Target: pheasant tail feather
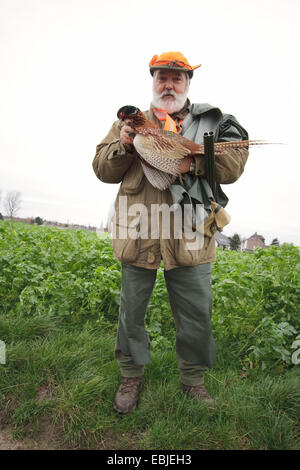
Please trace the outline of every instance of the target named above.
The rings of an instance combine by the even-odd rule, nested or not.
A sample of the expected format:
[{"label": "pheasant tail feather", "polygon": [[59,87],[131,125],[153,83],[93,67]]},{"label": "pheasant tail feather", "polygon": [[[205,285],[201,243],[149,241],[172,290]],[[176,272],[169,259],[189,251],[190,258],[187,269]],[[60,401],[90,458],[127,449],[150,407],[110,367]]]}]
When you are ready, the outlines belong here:
[{"label": "pheasant tail feather", "polygon": [[[262,145],[271,145],[274,143],[260,140],[243,140],[239,141],[237,140],[238,141],[218,142],[214,143],[214,147],[215,153],[222,153],[224,150],[231,149],[248,148],[249,146]],[[198,149],[195,153],[196,154],[204,154],[204,145],[200,145]]]}]

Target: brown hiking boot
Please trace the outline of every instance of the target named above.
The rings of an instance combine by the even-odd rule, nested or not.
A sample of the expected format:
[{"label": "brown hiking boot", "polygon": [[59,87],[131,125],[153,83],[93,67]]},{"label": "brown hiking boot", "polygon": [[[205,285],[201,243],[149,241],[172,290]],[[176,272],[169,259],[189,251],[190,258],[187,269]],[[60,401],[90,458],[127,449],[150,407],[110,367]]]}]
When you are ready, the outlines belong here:
[{"label": "brown hiking boot", "polygon": [[138,398],[142,383],[142,377],[132,377],[128,378],[122,376],[120,386],[115,396],[114,403],[114,409],[120,413],[124,414],[128,414],[135,410],[137,405]]},{"label": "brown hiking boot", "polygon": [[189,398],[194,399],[200,402],[203,402],[209,405],[213,405],[214,401],[207,391],[204,385],[200,384],[200,385],[193,386],[189,386],[182,384],[181,383],[181,387],[185,393],[186,393]]}]

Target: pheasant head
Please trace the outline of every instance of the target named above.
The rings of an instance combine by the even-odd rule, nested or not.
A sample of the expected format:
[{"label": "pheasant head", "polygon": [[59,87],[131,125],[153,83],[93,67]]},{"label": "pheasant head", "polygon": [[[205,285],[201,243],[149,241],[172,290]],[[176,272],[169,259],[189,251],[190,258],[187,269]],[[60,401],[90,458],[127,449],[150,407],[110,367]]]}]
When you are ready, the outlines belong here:
[{"label": "pheasant head", "polygon": [[123,121],[126,119],[130,120],[131,127],[136,128],[145,126],[147,120],[139,108],[129,105],[127,105],[120,108],[117,113],[117,117],[121,120]]}]

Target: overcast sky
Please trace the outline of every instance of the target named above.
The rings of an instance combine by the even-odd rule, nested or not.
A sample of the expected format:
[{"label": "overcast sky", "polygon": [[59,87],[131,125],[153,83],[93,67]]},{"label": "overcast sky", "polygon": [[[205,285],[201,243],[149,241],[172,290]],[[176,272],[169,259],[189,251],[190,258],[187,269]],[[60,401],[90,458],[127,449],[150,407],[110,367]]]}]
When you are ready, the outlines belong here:
[{"label": "overcast sky", "polygon": [[115,119],[120,106],[130,103],[146,110],[151,102],[152,82],[148,64],[153,55],[170,50],[180,50],[192,65],[201,63],[202,67],[195,71],[188,96],[192,102],[207,102],[236,117],[247,130],[251,139],[263,139],[286,144],[252,149],[245,171],[237,183],[222,187],[230,199],[227,209],[233,220],[223,232],[228,235],[237,232],[245,238],[256,232],[263,235],[268,243],[274,238],[300,245],[299,200],[300,153],[298,148],[299,110],[300,0],[163,0],[0,0],[0,159],[0,189],[3,195],[10,190],[21,190],[23,203],[19,216],[37,216],[58,221],[99,225],[105,219],[118,190],[118,185],[104,184],[97,179],[92,169],[92,162],[97,144],[105,137]]}]

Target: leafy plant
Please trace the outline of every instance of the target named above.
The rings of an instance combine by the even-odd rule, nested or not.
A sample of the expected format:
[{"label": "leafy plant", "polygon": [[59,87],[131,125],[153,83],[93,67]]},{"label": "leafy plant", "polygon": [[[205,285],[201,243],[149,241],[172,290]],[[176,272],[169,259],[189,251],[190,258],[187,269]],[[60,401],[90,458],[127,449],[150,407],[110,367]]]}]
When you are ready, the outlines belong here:
[{"label": "leafy plant", "polygon": [[[41,316],[57,318],[66,323],[74,324],[93,319],[115,330],[118,322],[121,281],[121,265],[114,259],[110,238],[101,238],[93,233],[0,221],[0,308],[3,315],[32,317]],[[274,367],[280,363],[285,367],[291,365],[292,344],[300,330],[299,303],[299,250],[292,245],[284,244],[266,249],[256,249],[253,254],[231,251],[217,250],[217,259],[213,266],[212,282],[214,295],[213,322],[213,332],[218,345],[225,345],[235,351],[237,359],[252,367]],[[174,349],[176,331],[165,284],[162,265],[158,270],[156,284],[149,304],[145,322],[153,350],[165,351]]]}]

